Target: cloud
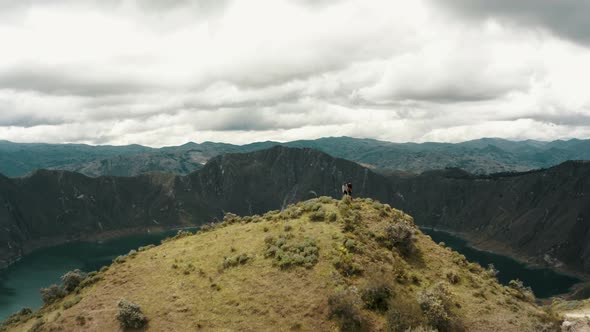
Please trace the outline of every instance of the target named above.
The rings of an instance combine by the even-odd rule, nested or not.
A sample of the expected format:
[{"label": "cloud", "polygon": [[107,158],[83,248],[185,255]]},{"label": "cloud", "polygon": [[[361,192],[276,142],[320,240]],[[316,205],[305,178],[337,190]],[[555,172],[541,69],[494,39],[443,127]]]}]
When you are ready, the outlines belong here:
[{"label": "cloud", "polygon": [[497,0],[493,1],[481,0],[435,0],[439,5],[450,9],[468,17],[478,19],[486,19],[490,18],[504,20],[513,24],[547,29],[557,34],[573,41],[586,44],[590,43],[590,22],[587,15],[590,11],[590,2],[585,0],[521,0],[517,1],[507,0]]},{"label": "cloud", "polygon": [[544,16],[550,2],[542,1],[540,8],[530,8],[533,2],[499,3],[421,0],[407,2],[346,0],[158,1],[113,0],[75,1],[69,0],[8,2],[0,0],[0,40],[4,41],[0,61],[0,139],[19,141],[76,142],[95,144],[141,144],[159,146],[206,140],[240,143],[265,140],[287,140],[344,135],[399,141],[462,140],[484,135],[516,138],[530,134],[535,139],[589,137],[590,97],[586,91],[590,78],[590,51],[584,40],[557,28],[569,24],[581,33],[584,24]]}]

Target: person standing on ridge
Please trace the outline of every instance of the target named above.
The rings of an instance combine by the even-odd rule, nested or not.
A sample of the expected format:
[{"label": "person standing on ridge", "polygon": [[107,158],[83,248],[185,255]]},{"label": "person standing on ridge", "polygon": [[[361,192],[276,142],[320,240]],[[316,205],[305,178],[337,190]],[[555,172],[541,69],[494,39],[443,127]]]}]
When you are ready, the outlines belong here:
[{"label": "person standing on ridge", "polygon": [[349,183],[344,183],[342,186],[342,191],[343,195],[353,196],[352,195],[352,185],[349,181]]}]

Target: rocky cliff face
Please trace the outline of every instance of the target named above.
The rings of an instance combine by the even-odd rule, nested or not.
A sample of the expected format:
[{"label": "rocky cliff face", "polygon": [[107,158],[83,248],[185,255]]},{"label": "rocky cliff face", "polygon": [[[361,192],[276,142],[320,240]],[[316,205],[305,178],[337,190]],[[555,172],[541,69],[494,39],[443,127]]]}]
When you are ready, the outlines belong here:
[{"label": "rocky cliff face", "polygon": [[384,199],[390,196],[389,187],[382,177],[352,162],[333,158],[316,150],[276,147],[271,149],[245,154],[230,154],[213,158],[203,169],[186,176],[155,173],[132,177],[104,177],[92,178],[73,172],[40,170],[25,178],[12,179],[0,177],[0,200],[3,204],[0,214],[0,225],[6,232],[0,232],[0,263],[4,264],[31,248],[45,243],[75,239],[119,229],[150,226],[168,227],[182,225],[198,225],[221,219],[225,212],[248,214],[262,213],[307,198],[325,195],[339,197],[341,182],[350,181],[356,184],[357,195],[378,197]]},{"label": "rocky cliff face", "polygon": [[590,162],[570,161],[546,170],[524,173],[478,177],[456,170],[437,171],[410,178],[390,177],[397,194],[391,203],[414,215],[418,223],[467,233],[469,237],[484,246],[498,244],[505,245],[507,249],[523,256],[534,257],[538,263],[546,262],[554,265],[563,263],[577,270],[590,272]]},{"label": "rocky cliff face", "polygon": [[229,154],[212,158],[202,169],[185,176],[155,173],[134,177],[107,177],[91,178],[75,173],[60,171],[39,171],[28,177],[19,179],[0,178],[0,226],[6,232],[0,232],[0,259],[5,263],[36,243],[58,239],[74,239],[111,230],[150,226],[197,225],[220,219],[226,211],[241,214],[259,214],[274,209],[280,209],[290,203],[322,195],[340,197],[340,185],[350,180],[354,185],[354,195],[379,199],[412,214],[418,224],[464,232],[472,239],[484,244],[500,245],[511,251],[541,262],[562,263],[573,269],[590,273],[590,163],[568,162],[550,169],[525,173],[484,176],[475,176],[460,170],[433,171],[416,176],[383,176],[352,162],[332,157],[316,150],[276,147],[270,149],[243,154]]}]

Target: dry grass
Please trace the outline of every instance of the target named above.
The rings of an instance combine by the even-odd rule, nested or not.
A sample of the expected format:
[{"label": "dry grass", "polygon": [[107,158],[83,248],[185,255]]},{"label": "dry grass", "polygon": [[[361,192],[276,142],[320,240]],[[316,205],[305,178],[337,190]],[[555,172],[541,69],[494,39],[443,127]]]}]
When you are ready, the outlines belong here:
[{"label": "dry grass", "polygon": [[[237,222],[197,235],[182,237],[136,254],[100,273],[101,280],[83,289],[79,295],[82,300],[65,310],[61,302],[69,300],[72,295],[40,310],[45,322],[42,330],[79,331],[121,331],[116,316],[118,299],[125,298],[139,305],[149,321],[146,331],[337,331],[339,322],[329,319],[328,298],[337,292],[361,289],[372,278],[378,277],[391,285],[392,302],[411,304],[401,306],[402,314],[409,317],[409,321],[425,322],[414,300],[420,291],[446,279],[450,270],[460,278],[457,283],[448,285],[455,302],[453,314],[461,320],[467,331],[535,331],[545,313],[533,304],[521,301],[484,272],[470,272],[468,267],[454,262],[456,254],[438,245],[418,231],[416,235],[417,252],[406,258],[380,242],[387,224],[403,221],[413,223],[412,218],[386,205],[376,204],[369,200],[355,199],[347,205],[338,207],[338,201],[323,198],[298,204],[287,211],[262,218],[256,223]],[[270,235],[276,236],[291,233],[295,239],[314,238],[319,248],[319,262],[311,268],[295,267],[283,269],[273,265],[273,260],[264,256],[266,245],[263,239]],[[387,330],[386,313],[362,308],[362,314],[369,330]],[[349,276],[340,274],[332,261],[347,254],[352,262],[362,267],[362,273]],[[219,268],[225,257],[243,253],[251,257],[246,263],[227,269]],[[344,232],[343,211],[360,214],[360,222],[353,231]],[[309,221],[309,214],[316,210],[318,203],[326,214],[337,213],[337,221]],[[36,320],[32,319],[24,324],[10,327],[10,331],[26,331]]]}]

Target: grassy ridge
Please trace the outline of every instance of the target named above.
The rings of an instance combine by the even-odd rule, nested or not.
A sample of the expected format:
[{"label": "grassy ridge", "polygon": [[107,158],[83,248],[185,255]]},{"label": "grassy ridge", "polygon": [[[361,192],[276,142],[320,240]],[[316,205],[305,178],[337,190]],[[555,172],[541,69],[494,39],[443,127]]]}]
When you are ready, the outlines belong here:
[{"label": "grassy ridge", "polygon": [[453,331],[552,331],[558,322],[554,316],[536,306],[525,288],[501,286],[495,278],[493,272],[466,261],[462,255],[434,242],[415,227],[411,217],[386,205],[367,199],[339,200],[323,197],[293,205],[282,211],[272,211],[262,216],[239,217],[228,213],[223,223],[206,227],[197,234],[182,233],[158,246],[118,258],[114,264],[93,275],[94,281],[34,313],[3,326],[7,331],[26,331],[32,327],[40,331],[116,331],[121,329],[117,316],[117,302],[123,298],[138,304],[148,320],[146,331],[171,331],[335,331],[340,330],[395,331],[407,329]]}]

